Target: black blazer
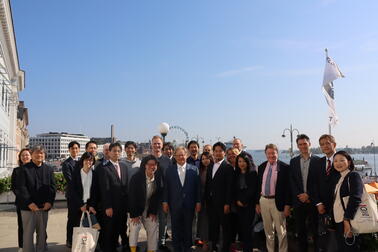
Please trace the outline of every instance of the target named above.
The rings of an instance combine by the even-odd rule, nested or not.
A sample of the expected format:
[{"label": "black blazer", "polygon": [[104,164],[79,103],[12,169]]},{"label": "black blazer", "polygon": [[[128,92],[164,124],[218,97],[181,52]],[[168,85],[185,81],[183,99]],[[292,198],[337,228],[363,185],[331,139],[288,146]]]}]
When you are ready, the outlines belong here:
[{"label": "black blazer", "polygon": [[163,202],[167,202],[172,212],[180,210],[184,208],[189,209],[194,209],[196,204],[201,202],[200,181],[199,174],[197,166],[187,163],[186,166],[185,177],[184,184],[182,185],[179,177],[177,164],[173,165],[166,170],[164,192],[163,198]]},{"label": "black blazer", "polygon": [[62,164],[62,172],[65,179],[67,183],[66,192],[66,197],[69,198],[68,194],[70,182],[72,178],[72,174],[73,174],[75,170],[77,165],[77,161],[73,160],[72,157],[68,157]]},{"label": "black blazer", "polygon": [[[77,169],[76,168],[72,174],[72,176],[67,194],[70,201],[69,207],[72,209],[76,209],[77,210],[84,205],[83,196],[83,188],[81,178],[81,169]],[[95,188],[96,184],[95,182],[96,178],[96,172],[92,170],[92,181],[90,191],[90,197],[87,202],[87,207],[96,207],[95,204],[96,192]]]},{"label": "black blazer", "polygon": [[235,175],[234,189],[235,193],[235,203],[236,201],[240,201],[246,206],[251,206],[254,208],[256,203],[257,197],[257,191],[258,187],[257,178],[257,173],[254,169],[249,172],[245,173],[245,181],[247,188],[240,189],[240,184],[239,180],[241,175],[240,172],[236,172]]},{"label": "black blazer", "polygon": [[333,198],[335,186],[340,177],[340,175],[334,168],[332,163],[331,171],[327,177],[326,170],[326,162],[327,158],[322,156],[318,161],[317,169],[311,169],[311,174],[308,175],[315,179],[311,182],[310,193],[310,197],[314,205],[321,203],[323,203],[326,209],[326,212],[329,213],[332,207]]},{"label": "black blazer", "polygon": [[104,166],[99,169],[99,177],[101,201],[104,211],[109,208],[113,208],[113,210],[127,210],[127,206],[128,198],[127,200],[128,190],[128,172],[126,164],[122,162],[119,162],[121,173],[121,180],[119,177],[115,167],[111,162],[107,162]]},{"label": "black blazer", "polygon": [[[32,161],[22,166],[20,173],[17,179],[16,186],[16,196],[22,210],[30,210],[28,206],[29,204],[34,203],[40,208],[43,208],[44,203],[49,202],[52,206],[55,200],[56,191],[56,187],[54,175],[53,168],[43,163],[41,167],[37,167]],[[40,171],[41,176],[37,175]]]},{"label": "black blazer", "polygon": [[95,178],[93,182],[95,183],[95,196],[93,204],[94,204],[96,211],[101,211],[105,208],[103,208],[103,203],[101,197],[101,189],[100,191],[102,176],[102,169],[111,161],[105,160],[103,158],[98,160],[97,160],[94,167],[95,174]]},{"label": "black blazer", "polygon": [[[292,202],[291,197],[290,178],[289,169],[290,169],[289,165],[279,160],[277,162],[277,167],[278,171],[277,176],[277,180],[275,192],[275,200],[276,206],[279,211],[283,211],[285,205],[290,205],[291,207]],[[258,202],[257,200],[258,203],[261,197],[263,179],[263,175],[267,164],[267,160],[258,167]]]},{"label": "black blazer", "polygon": [[[293,206],[299,206],[303,204],[298,198],[297,196],[305,192],[304,188],[302,175],[300,161],[301,157],[300,155],[290,160],[290,179],[293,202]],[[310,159],[308,175],[307,180],[306,193],[310,196],[311,188],[315,182],[314,181],[316,172],[312,171],[318,169],[319,161],[320,157],[313,155],[311,155]],[[310,199],[310,201],[314,201],[311,198]]]},{"label": "black blazer", "polygon": [[362,180],[360,176],[357,172],[353,171],[351,171],[351,172],[347,174],[342,183],[340,187],[340,198],[343,199],[343,197],[349,196],[348,204],[343,206],[343,209],[345,206],[344,213],[344,218],[347,219],[353,219],[356,213],[361,202],[361,200],[363,192],[363,188],[364,186]]},{"label": "black blazer", "polygon": [[[130,217],[133,218],[137,217],[142,216],[146,203],[146,197],[147,193],[146,188],[146,177],[144,169],[140,168],[137,173],[133,175],[130,181],[129,190],[129,209]],[[147,215],[152,214],[156,215],[160,204],[163,190],[162,185],[162,172],[155,172],[154,176],[155,186],[155,190],[149,200],[148,205],[149,207],[147,211]]]},{"label": "black blazer", "polygon": [[11,177],[11,188],[12,192],[16,195],[15,200],[15,205],[18,206],[19,206],[19,197],[18,199],[17,194],[19,194],[18,189],[16,185],[17,185],[17,181],[19,178],[22,171],[22,167],[16,167],[15,169],[14,167]]},{"label": "black blazer", "polygon": [[212,176],[213,169],[214,165],[210,166],[207,171],[205,191],[205,195],[207,203],[223,209],[224,205],[230,205],[233,201],[233,192],[234,172],[233,167],[224,160],[213,177]]}]

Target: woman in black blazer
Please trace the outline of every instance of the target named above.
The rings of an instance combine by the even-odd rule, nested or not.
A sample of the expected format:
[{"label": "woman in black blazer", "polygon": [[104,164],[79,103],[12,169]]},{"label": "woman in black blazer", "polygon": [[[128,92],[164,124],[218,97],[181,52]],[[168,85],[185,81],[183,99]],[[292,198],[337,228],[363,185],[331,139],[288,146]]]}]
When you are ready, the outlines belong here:
[{"label": "woman in black blazer", "polygon": [[[351,251],[355,252],[359,251],[359,247],[357,237],[353,237],[352,228],[350,222],[354,217],[361,202],[361,198],[363,193],[363,183],[359,174],[354,171],[354,165],[351,157],[346,151],[338,151],[334,157],[334,168],[340,173],[340,177],[335,186],[333,205],[333,217],[336,224],[336,232],[338,247],[338,251],[343,252]],[[350,198],[346,202],[345,197]]]},{"label": "woman in black blazer", "polygon": [[[15,195],[17,195],[17,180],[19,177],[22,170],[22,166],[27,163],[31,162],[31,154],[30,149],[26,148],[24,148],[19,152],[18,157],[18,162],[19,166],[13,169],[12,175],[11,178],[11,189]],[[23,245],[23,228],[21,214],[21,209],[19,205],[18,198],[16,197],[15,202],[17,213],[18,233],[18,239],[19,251],[22,251]]]},{"label": "woman in black blazer", "polygon": [[234,189],[235,195],[235,202],[237,207],[238,225],[239,232],[241,240],[243,244],[243,252],[251,252],[253,249],[253,242],[252,238],[253,228],[253,222],[255,214],[256,201],[257,195],[257,172],[252,169],[252,164],[250,158],[244,153],[242,153],[237,156],[236,161]]},{"label": "woman in black blazer", "polygon": [[149,155],[143,159],[138,172],[134,174],[130,181],[129,188],[129,204],[130,222],[129,226],[130,230],[129,239],[130,248],[131,252],[136,252],[138,237],[142,224],[145,228],[147,233],[147,248],[148,252],[155,251],[157,250],[158,240],[158,226],[157,213],[160,205],[162,193],[162,173],[159,167],[157,158],[152,155]]},{"label": "woman in black blazer", "polygon": [[95,205],[96,200],[95,199],[95,173],[92,169],[92,167],[95,162],[95,158],[93,154],[85,151],[78,162],[77,169],[74,170],[70,184],[68,194],[71,203],[69,207],[74,211],[71,212],[75,213],[74,220],[75,226],[79,226],[82,213],[83,212],[88,210],[91,213],[96,214]]}]

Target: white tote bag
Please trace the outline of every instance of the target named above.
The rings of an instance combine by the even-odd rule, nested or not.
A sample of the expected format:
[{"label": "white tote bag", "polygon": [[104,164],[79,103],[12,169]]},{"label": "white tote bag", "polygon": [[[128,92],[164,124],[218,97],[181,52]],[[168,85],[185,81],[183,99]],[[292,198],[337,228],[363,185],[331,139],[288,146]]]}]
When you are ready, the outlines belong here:
[{"label": "white tote bag", "polygon": [[[368,233],[373,233],[378,232],[378,211],[377,202],[374,195],[367,192],[364,186],[363,188],[363,193],[361,198],[361,202],[353,219],[350,221],[353,233],[359,234]],[[345,212],[345,206],[348,204],[349,196],[343,198],[344,208]],[[350,191],[349,177],[348,179],[348,186]]]},{"label": "white tote bag", "polygon": [[[90,216],[88,211],[84,212],[83,211],[81,218],[79,227],[74,227],[73,232],[72,252],[94,252],[96,248],[99,232],[97,229],[92,228],[92,224]],[[83,220],[86,213],[89,223],[89,227],[83,227]]]}]

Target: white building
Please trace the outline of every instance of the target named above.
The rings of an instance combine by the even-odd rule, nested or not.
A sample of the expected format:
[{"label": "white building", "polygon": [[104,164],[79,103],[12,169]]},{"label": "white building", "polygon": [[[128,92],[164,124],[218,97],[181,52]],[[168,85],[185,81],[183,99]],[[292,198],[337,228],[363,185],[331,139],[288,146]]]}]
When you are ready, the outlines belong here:
[{"label": "white building", "polygon": [[80,156],[85,150],[85,145],[90,139],[86,136],[82,134],[71,134],[64,132],[59,133],[57,132],[50,132],[48,133],[40,134],[35,137],[31,137],[29,142],[30,146],[39,145],[43,145],[46,150],[46,159],[50,160],[53,159],[64,159],[69,157],[68,144],[72,141],[77,141],[80,145]]},{"label": "white building", "polygon": [[0,177],[7,176],[13,168],[17,166],[17,155],[22,146],[17,145],[17,116],[19,101],[19,92],[23,90],[25,86],[25,73],[21,70],[19,65],[17,49],[13,27],[12,15],[9,0],[0,0],[0,74]]}]

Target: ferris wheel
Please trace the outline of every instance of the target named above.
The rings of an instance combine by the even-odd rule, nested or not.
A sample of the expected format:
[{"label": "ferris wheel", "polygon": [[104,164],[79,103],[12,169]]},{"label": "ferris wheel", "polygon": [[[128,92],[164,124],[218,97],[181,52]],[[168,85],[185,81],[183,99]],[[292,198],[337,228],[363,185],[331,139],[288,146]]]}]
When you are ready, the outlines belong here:
[{"label": "ferris wheel", "polygon": [[182,145],[186,146],[189,141],[189,135],[187,131],[181,127],[179,126],[170,126],[169,128],[169,132],[166,137],[166,141],[172,142],[173,144],[177,146]]}]

